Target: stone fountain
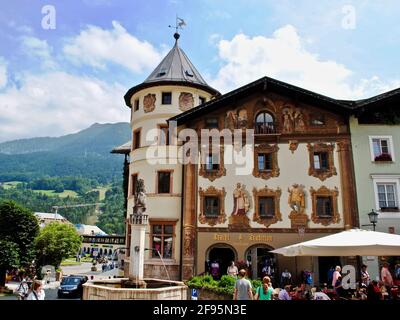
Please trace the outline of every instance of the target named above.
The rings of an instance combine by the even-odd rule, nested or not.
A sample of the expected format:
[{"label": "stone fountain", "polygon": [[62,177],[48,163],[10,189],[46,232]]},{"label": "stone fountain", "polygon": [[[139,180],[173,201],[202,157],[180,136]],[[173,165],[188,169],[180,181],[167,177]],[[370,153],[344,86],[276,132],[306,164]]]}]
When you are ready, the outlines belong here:
[{"label": "stone fountain", "polygon": [[[131,234],[129,271],[129,278],[120,278],[116,279],[88,281],[84,286],[83,296],[83,300],[186,300],[188,288],[183,282],[148,278],[143,278],[144,259],[145,245],[146,230],[148,223],[148,215],[145,214],[146,210],[146,195],[143,180],[139,178],[135,192],[135,205],[133,209],[133,214],[131,214],[127,222],[130,226]],[[161,254],[160,259],[162,260]]]}]

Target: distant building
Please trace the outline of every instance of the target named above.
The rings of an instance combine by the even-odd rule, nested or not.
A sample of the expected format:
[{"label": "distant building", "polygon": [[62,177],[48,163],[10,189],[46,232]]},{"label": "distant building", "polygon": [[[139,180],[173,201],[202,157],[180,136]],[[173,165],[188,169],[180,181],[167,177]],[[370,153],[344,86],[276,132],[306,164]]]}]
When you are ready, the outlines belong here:
[{"label": "distant building", "polygon": [[52,222],[58,222],[62,223],[71,224],[68,220],[59,214],[51,213],[35,212],[34,214],[38,219],[40,228],[42,228],[48,224]]},{"label": "distant building", "polygon": [[75,226],[77,230],[80,235],[89,236],[104,236],[108,234],[106,233],[98,227],[94,225],[77,224]]}]

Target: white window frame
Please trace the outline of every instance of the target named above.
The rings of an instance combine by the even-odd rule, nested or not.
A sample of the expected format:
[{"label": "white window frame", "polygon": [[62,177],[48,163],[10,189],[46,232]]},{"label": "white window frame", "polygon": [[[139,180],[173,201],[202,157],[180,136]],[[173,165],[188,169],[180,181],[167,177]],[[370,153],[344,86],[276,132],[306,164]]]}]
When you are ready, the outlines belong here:
[{"label": "white window frame", "polygon": [[395,162],[395,155],[392,136],[369,136],[370,153],[372,162],[378,162],[374,160],[376,159],[375,158],[373,146],[373,139],[377,139],[388,140],[389,153],[390,153],[392,160],[392,162]]},{"label": "white window frame", "polygon": [[375,203],[375,207],[376,211],[380,212],[380,217],[387,218],[400,218],[400,212],[389,212],[387,211],[381,212],[379,203],[378,188],[378,184],[394,184],[396,187],[396,196],[397,204],[400,208],[400,175],[370,175],[373,180],[374,193]]}]

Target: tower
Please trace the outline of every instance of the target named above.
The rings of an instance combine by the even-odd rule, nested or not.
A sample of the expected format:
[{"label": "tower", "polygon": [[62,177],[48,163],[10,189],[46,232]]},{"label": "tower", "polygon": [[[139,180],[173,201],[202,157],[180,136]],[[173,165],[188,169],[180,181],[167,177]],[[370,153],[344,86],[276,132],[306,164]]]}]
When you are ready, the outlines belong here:
[{"label": "tower", "polygon": [[[184,52],[178,45],[180,36],[177,31],[174,35],[175,42],[174,46],[144,82],[129,89],[124,97],[126,105],[131,109],[132,147],[130,154],[128,198],[127,205],[127,244],[131,244],[132,230],[129,217],[132,213],[134,204],[134,194],[138,179],[143,179],[147,198],[146,213],[149,219],[145,244],[145,277],[166,278],[167,274],[173,279],[181,279],[181,243],[183,229],[181,225],[182,205],[182,165],[178,160],[177,146],[170,144],[167,123],[167,119],[208,101],[220,93],[208,85]],[[152,158],[154,144],[158,153],[162,155],[155,164]],[[125,270],[129,270],[129,262],[133,257],[127,256],[127,264]]]}]

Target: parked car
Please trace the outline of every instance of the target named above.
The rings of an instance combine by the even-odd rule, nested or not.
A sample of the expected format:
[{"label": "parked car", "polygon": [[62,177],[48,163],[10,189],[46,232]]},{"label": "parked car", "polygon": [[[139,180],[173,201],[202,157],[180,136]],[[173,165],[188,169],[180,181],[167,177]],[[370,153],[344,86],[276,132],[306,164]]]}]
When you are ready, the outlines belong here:
[{"label": "parked car", "polygon": [[69,276],[63,277],[60,286],[58,290],[58,298],[68,297],[75,298],[82,298],[83,292],[83,287],[82,285],[88,281],[88,277],[86,276],[75,275],[71,275]]}]

